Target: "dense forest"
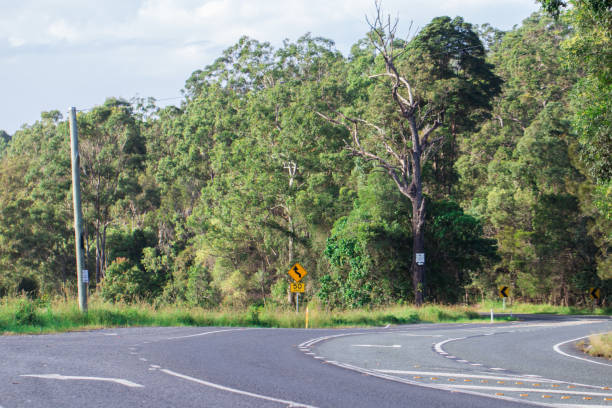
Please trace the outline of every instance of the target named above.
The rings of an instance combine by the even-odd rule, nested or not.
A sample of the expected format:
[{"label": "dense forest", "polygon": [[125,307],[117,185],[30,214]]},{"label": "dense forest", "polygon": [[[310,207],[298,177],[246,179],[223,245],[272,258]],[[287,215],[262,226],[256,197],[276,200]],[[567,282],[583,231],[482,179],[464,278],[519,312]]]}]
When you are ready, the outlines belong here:
[{"label": "dense forest", "polygon": [[[210,65],[192,73],[186,81],[180,106],[156,107],[154,99],[112,99],[78,114],[86,262],[91,278],[89,289],[107,300],[236,307],[258,304],[291,305],[288,270],[297,261],[307,269],[305,298],[335,309],[417,302],[470,303],[497,296],[496,285],[508,285],[515,299],[569,305],[589,303],[588,288],[601,287],[604,294],[612,292],[612,117],[612,14],[609,0],[577,0],[567,9],[561,1],[547,0],[542,9],[506,33],[488,25],[474,26],[460,18],[437,17],[407,41],[396,36],[397,24],[378,13],[368,24],[365,36],[354,43],[348,56],[341,55],[331,40],[307,34],[293,42],[286,39],[279,48],[244,36]],[[25,291],[34,296],[72,296],[76,290],[69,128],[62,113],[53,110],[11,136],[0,132],[0,297]],[[416,252],[426,253],[425,266],[415,263]]]}]

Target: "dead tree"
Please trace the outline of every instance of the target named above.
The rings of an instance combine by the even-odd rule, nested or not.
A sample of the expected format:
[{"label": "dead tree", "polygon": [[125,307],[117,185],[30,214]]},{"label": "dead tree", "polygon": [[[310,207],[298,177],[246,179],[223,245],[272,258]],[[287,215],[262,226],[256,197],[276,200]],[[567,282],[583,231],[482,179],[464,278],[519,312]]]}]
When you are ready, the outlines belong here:
[{"label": "dead tree", "polygon": [[[413,242],[412,279],[416,306],[422,306],[424,299],[425,273],[425,263],[420,261],[425,252],[425,227],[426,205],[423,193],[422,166],[444,137],[433,137],[436,129],[441,125],[444,112],[440,110],[434,111],[423,106],[415,96],[409,79],[398,70],[398,58],[407,52],[406,43],[400,48],[394,48],[398,43],[396,37],[398,20],[383,19],[380,4],[376,2],[376,15],[373,22],[368,21],[371,30],[369,39],[385,63],[385,71],[369,77],[390,82],[390,98],[395,109],[395,126],[378,125],[362,118],[350,117],[328,103],[329,113],[317,112],[319,116],[330,122],[344,127],[350,132],[351,140],[346,140],[346,148],[351,154],[372,162],[386,172],[393,180],[402,194],[410,199],[412,206],[412,224]],[[363,146],[361,136],[367,132],[383,148],[379,150],[369,149]]]}]

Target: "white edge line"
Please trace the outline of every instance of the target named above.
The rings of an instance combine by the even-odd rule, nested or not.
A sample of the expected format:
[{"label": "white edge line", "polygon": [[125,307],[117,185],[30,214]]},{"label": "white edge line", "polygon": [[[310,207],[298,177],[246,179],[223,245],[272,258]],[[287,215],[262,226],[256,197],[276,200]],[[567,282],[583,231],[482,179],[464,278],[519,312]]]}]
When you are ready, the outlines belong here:
[{"label": "white edge line", "polygon": [[365,369],[344,363],[337,363],[336,366],[351,370],[376,377],[396,382],[433,389],[451,391],[460,393],[510,401],[540,406],[550,407],[552,405],[531,401],[527,401],[505,396],[494,396],[490,394],[464,389],[454,389],[448,385],[426,384],[394,376],[376,372],[368,369]]},{"label": "white edge line", "polygon": [[144,388],[144,386],[140,384],[135,383],[128,380],[115,378],[94,377],[86,376],[66,376],[58,374],[27,374],[25,375],[19,375],[22,377],[28,377],[48,379],[65,380],[80,380],[97,381],[112,382],[129,387],[136,388]]},{"label": "white edge line", "polygon": [[[567,357],[573,358],[591,363],[601,365],[608,366],[612,367],[612,364],[608,364],[573,355],[566,353],[560,350],[560,346],[568,343],[577,341],[592,336],[590,335],[585,336],[573,339],[558,343],[553,346],[553,350],[558,353]],[[604,334],[608,332],[603,332],[605,333],[591,334],[593,335]]]},{"label": "white edge line", "polygon": [[525,392],[540,393],[563,394],[582,395],[586,395],[606,397],[611,397],[612,393],[598,393],[586,390],[587,391],[572,391],[562,390],[540,389],[527,388],[513,387],[506,387],[469,385],[448,385],[448,387],[462,389],[472,389],[476,390],[480,389],[485,390],[504,391],[511,392]]},{"label": "white edge line", "polygon": [[441,342],[435,344],[434,347],[435,351],[439,353],[444,353],[446,352],[442,349],[442,345],[443,345],[449,342],[457,340],[462,340],[466,338],[467,337],[462,337],[458,338],[453,338],[445,340]]},{"label": "white edge line", "polygon": [[441,372],[408,371],[404,370],[375,370],[375,371],[388,374],[407,375],[414,375],[431,376],[446,377],[469,378],[493,380],[517,381],[539,383],[557,383],[558,381],[546,379],[525,378],[521,376],[500,376],[482,375],[476,373],[472,374]]},{"label": "white edge line", "polygon": [[236,389],[213,383],[192,377],[178,373],[165,369],[161,369],[161,371],[169,375],[184,379],[193,382],[213,388],[228,392],[251,397],[256,398],[288,405],[291,407],[316,408],[316,407],[287,400],[278,399],[276,398],[241,390]]}]

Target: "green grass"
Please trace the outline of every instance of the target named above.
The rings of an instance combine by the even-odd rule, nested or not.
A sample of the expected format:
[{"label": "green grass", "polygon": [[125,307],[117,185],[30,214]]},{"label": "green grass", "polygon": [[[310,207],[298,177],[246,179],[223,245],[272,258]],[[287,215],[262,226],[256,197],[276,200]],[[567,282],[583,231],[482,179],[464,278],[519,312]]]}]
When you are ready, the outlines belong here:
[{"label": "green grass", "polygon": [[[88,311],[85,315],[79,311],[75,300],[69,302],[61,300],[47,302],[33,301],[23,298],[0,299],[0,334],[32,334],[95,329],[109,327],[152,326],[227,326],[305,328],[305,312],[302,308],[299,314],[292,310],[267,307],[251,307],[246,309],[210,310],[195,307],[181,306],[167,306],[156,308],[146,303],[131,305],[106,303],[97,298],[90,299]],[[488,321],[488,317],[482,318],[471,307],[427,305],[421,308],[406,306],[400,306],[368,310],[331,311],[315,308],[309,309],[309,328],[322,328],[372,326],[381,326],[389,324],[406,324],[424,322],[463,322]]]},{"label": "green grass", "polygon": [[603,308],[599,307],[575,307],[559,306],[548,304],[535,304],[514,302],[511,305],[507,299],[506,309],[502,309],[502,300],[497,301],[487,301],[477,305],[477,310],[481,313],[487,313],[493,308],[495,313],[529,314],[547,314],[570,315],[612,315],[612,307],[607,307]]}]

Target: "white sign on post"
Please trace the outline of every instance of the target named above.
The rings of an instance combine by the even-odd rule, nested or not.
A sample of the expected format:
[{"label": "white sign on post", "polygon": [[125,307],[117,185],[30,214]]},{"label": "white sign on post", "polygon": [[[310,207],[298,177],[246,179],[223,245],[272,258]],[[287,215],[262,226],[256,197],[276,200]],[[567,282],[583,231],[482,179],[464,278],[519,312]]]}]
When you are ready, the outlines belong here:
[{"label": "white sign on post", "polygon": [[89,279],[88,270],[82,270],[82,279],[83,283],[89,283]]},{"label": "white sign on post", "polygon": [[425,263],[425,253],[416,253],[416,264],[420,266],[424,265]]}]

